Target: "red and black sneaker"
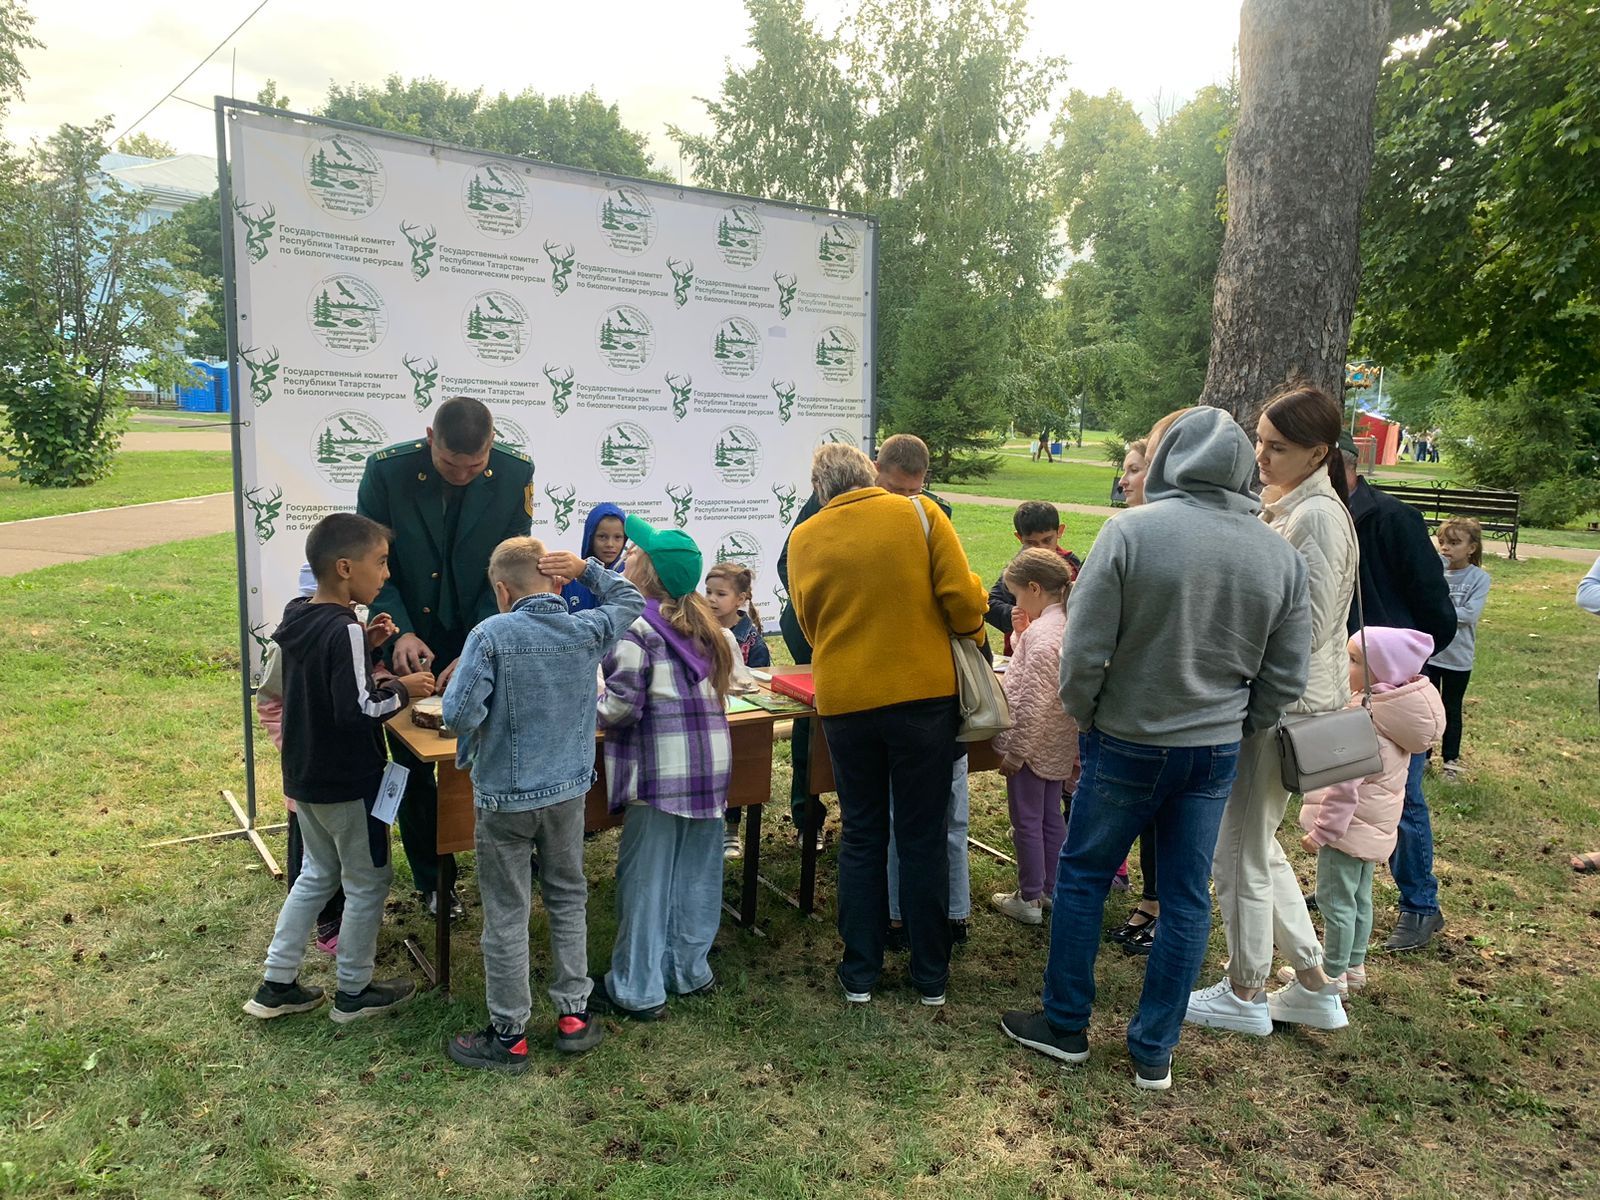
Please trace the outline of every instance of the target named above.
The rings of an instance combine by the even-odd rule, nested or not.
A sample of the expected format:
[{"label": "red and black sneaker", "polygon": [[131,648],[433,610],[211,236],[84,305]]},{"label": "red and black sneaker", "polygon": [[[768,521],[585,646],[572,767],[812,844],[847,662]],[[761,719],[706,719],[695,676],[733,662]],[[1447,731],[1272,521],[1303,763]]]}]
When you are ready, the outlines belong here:
[{"label": "red and black sneaker", "polygon": [[580,1053],[596,1047],[604,1039],[604,1029],[589,1011],[572,1014],[563,1014],[558,1017],[554,1046],[557,1051],[565,1053]]},{"label": "red and black sneaker", "polygon": [[447,1053],[450,1059],[463,1067],[515,1074],[522,1074],[528,1068],[528,1046],[525,1034],[501,1035],[492,1024],[483,1030],[456,1035],[447,1042]]}]

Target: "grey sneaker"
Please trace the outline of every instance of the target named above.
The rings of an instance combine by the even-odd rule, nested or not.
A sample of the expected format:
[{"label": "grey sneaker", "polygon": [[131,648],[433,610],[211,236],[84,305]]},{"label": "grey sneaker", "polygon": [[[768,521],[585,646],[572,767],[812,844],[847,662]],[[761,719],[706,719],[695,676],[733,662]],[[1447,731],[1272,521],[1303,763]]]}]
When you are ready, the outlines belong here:
[{"label": "grey sneaker", "polygon": [[1385,951],[1396,952],[1419,949],[1427,945],[1435,934],[1446,926],[1442,913],[1423,914],[1401,911],[1393,932],[1384,944]]},{"label": "grey sneaker", "polygon": [[1026,1012],[1013,1010],[1004,1013],[1001,1020],[1002,1032],[1014,1041],[1036,1052],[1064,1062],[1076,1064],[1086,1061],[1090,1055],[1086,1030],[1068,1032],[1060,1031],[1051,1026],[1043,1012]]},{"label": "grey sneaker", "polygon": [[1148,1064],[1135,1061],[1134,1083],[1137,1089],[1153,1091],[1166,1091],[1172,1086],[1171,1059],[1170,1054],[1164,1064]]},{"label": "grey sneaker", "polygon": [[415,993],[415,983],[408,979],[399,978],[381,981],[373,981],[359,994],[351,994],[341,990],[336,993],[331,1017],[335,1023],[346,1023],[375,1016],[399,1006]]}]

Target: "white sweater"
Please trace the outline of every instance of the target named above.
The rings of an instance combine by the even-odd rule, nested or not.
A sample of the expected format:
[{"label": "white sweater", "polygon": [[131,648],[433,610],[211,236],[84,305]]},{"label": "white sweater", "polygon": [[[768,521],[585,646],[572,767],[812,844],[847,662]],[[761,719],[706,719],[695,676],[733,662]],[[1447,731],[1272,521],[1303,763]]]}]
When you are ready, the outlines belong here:
[{"label": "white sweater", "polygon": [[1329,712],[1344,708],[1350,698],[1347,648],[1347,625],[1357,573],[1357,546],[1352,521],[1325,471],[1319,470],[1290,492],[1263,505],[1263,519],[1290,542],[1305,560],[1308,570],[1308,596],[1312,628],[1309,670],[1305,691],[1289,712]]}]

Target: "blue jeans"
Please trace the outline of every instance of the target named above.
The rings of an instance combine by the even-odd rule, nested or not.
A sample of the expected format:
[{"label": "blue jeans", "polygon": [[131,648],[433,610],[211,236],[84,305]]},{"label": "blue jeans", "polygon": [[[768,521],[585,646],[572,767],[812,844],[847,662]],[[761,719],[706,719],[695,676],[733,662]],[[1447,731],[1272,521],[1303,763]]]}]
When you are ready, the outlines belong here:
[{"label": "blue jeans", "polygon": [[1104,905],[1113,874],[1141,832],[1153,826],[1161,869],[1161,908],[1138,1009],[1126,1035],[1133,1060],[1155,1067],[1166,1063],[1177,1042],[1191,991],[1204,959],[1211,925],[1210,873],[1222,815],[1237,770],[1239,743],[1202,747],[1159,747],[1123,741],[1092,729],[1080,738],[1082,774],[1074,796],[1058,872],[1043,1000],[1047,1021],[1060,1031],[1080,1031],[1088,1026],[1095,994],[1094,963],[1100,947]]},{"label": "blue jeans", "polygon": [[628,806],[617,859],[618,930],[605,985],[614,1001],[632,1010],[663,1005],[669,993],[684,994],[710,983],[713,977],[707,958],[720,923],[723,882],[723,820],[719,817],[696,819],[667,814],[642,803]]},{"label": "blue jeans", "polygon": [[[967,842],[969,826],[969,758],[964,755],[954,762],[948,809],[947,851],[949,888],[948,916],[952,921],[966,921],[971,915],[970,867]],[[897,843],[893,829],[894,802],[891,794],[890,807],[891,824],[888,865],[888,896],[890,921],[896,923],[902,920],[899,902],[899,860]]]},{"label": "blue jeans", "polygon": [[1412,755],[1407,776],[1403,808],[1398,827],[1397,843],[1389,861],[1390,871],[1400,893],[1399,907],[1402,912],[1430,915],[1439,913],[1437,880],[1433,871],[1434,854],[1430,812],[1423,792],[1422,783],[1427,757],[1425,753]]}]

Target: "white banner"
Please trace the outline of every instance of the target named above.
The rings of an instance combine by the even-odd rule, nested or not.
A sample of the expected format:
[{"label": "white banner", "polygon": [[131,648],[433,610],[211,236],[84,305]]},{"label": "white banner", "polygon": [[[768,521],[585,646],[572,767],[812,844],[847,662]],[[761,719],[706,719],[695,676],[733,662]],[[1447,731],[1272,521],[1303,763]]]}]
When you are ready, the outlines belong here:
[{"label": "white banner", "polygon": [[775,568],[787,529],[808,494],[811,452],[826,440],[865,445],[870,434],[870,297],[874,227],[868,221],[657,184],[598,177],[293,119],[229,110],[240,410],[247,525],[254,526],[247,555],[250,622],[258,654],[296,585],[306,532],[328,511],[353,510],[366,458],[385,444],[422,437],[434,406],[453,395],[472,395],[493,410],[498,439],[528,454],[535,464],[533,534],[577,552],[586,512],[603,500],[694,536],[707,560],[736,559],[757,571],[756,600],[769,627],[782,601]]}]

